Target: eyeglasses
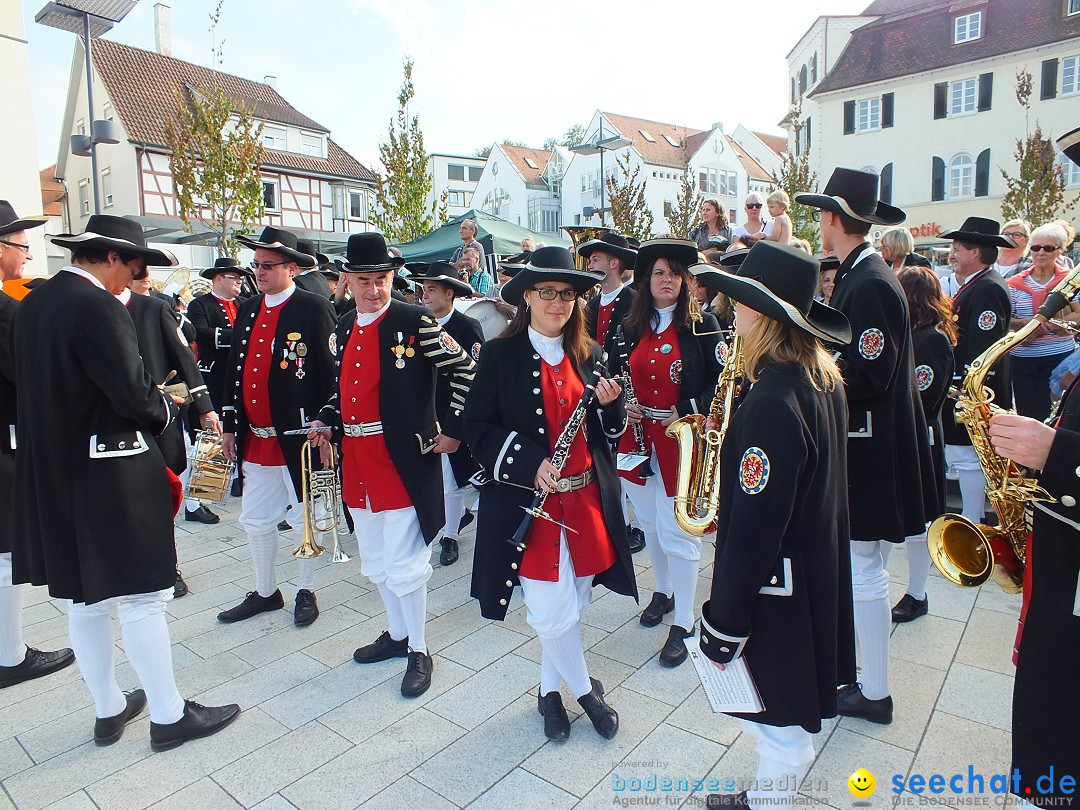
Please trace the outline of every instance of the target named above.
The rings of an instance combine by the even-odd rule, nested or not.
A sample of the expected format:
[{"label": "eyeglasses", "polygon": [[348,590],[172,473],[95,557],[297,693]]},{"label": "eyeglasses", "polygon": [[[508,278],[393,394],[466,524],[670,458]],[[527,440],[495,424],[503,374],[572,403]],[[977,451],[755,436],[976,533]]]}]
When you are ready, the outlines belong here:
[{"label": "eyeglasses", "polygon": [[538,293],[541,299],[550,301],[558,297],[567,302],[575,301],[578,296],[578,292],[572,289],[566,290],[558,290],[548,287],[533,287],[532,290]]},{"label": "eyeglasses", "polygon": [[19,248],[28,253],[30,249],[30,244],[20,243],[2,239],[0,239],[0,243],[12,247]]},{"label": "eyeglasses", "polygon": [[763,207],[761,203],[749,203],[745,205],[745,209],[760,209]]},{"label": "eyeglasses", "polygon": [[288,264],[290,263],[289,261],[269,262],[252,261],[249,265],[251,269],[256,270],[262,269],[267,271],[271,270],[276,266]]},{"label": "eyeglasses", "polygon": [[815,222],[821,222],[821,213],[822,213],[821,209],[814,208],[812,211],[812,220]]},{"label": "eyeglasses", "polygon": [[1029,237],[1022,232],[1005,232],[1001,235],[1010,238],[1014,240],[1019,239],[1026,239]]},{"label": "eyeglasses", "polygon": [[232,281],[241,281],[242,277],[238,275],[228,274],[221,274],[222,278]]},{"label": "eyeglasses", "polygon": [[1045,251],[1049,253],[1062,249],[1058,246],[1042,245],[1030,245],[1029,249],[1033,252]]}]

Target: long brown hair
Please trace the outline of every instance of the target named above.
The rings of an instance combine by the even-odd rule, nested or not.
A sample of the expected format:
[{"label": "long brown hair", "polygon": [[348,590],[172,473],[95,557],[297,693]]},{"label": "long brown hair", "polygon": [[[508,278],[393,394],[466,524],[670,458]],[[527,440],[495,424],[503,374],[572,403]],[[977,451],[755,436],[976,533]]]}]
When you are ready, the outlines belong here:
[{"label": "long brown hair", "polygon": [[912,333],[927,326],[933,326],[946,335],[953,346],[957,343],[958,334],[950,301],[944,294],[937,276],[931,269],[921,266],[906,266],[898,273],[898,280],[907,298],[909,309],[909,317]]},{"label": "long brown hair", "polygon": [[[624,334],[629,343],[636,344],[647,330],[654,328],[659,322],[655,302],[651,290],[651,277],[656,262],[644,276],[641,285],[635,285],[635,296],[623,323]],[[672,258],[661,256],[668,264],[672,271],[682,279],[682,283],[673,317],[677,332],[688,333],[691,327],[690,316],[690,283],[692,276],[686,265]]]},{"label": "long brown hair", "polygon": [[805,371],[812,386],[819,391],[830,392],[842,383],[842,375],[835,360],[815,337],[804,331],[766,316],[761,315],[750,329],[743,342],[742,350],[744,369],[751,382],[756,382],[762,365],[768,360],[798,365]]},{"label": "long brown hair", "polygon": [[[587,333],[580,298],[574,302],[569,319],[563,328],[562,334],[564,351],[576,365],[583,365],[588,359],[593,342]],[[531,321],[530,310],[523,297],[514,316],[504,331],[496,339],[511,338],[528,331]]]}]

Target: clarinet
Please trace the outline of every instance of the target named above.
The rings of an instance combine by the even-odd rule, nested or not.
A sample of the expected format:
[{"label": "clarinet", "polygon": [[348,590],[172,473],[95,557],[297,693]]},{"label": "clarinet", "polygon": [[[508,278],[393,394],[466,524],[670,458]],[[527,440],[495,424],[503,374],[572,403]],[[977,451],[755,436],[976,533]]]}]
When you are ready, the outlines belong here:
[{"label": "clarinet", "polygon": [[[552,465],[561,473],[569,455],[571,445],[587,415],[587,409],[592,406],[596,398],[596,386],[603,374],[606,355],[595,367],[591,377],[578,403],[557,439],[551,461]],[[526,549],[528,535],[536,518],[552,520],[542,508],[549,494],[546,489],[535,489],[534,498],[529,507],[522,507],[526,513],[515,533],[508,542],[522,552]],[[567,491],[569,482],[560,480],[557,486],[559,492]]]},{"label": "clarinet", "polygon": [[[629,353],[627,352],[622,330],[620,326],[617,336],[623,372],[620,378],[623,389],[626,404],[640,407],[633,387],[629,362]],[[649,458],[650,454],[645,446],[644,429],[642,423],[639,421],[631,426],[636,445],[633,454],[645,456],[646,459],[641,466],[641,477],[645,478],[653,475]]]}]

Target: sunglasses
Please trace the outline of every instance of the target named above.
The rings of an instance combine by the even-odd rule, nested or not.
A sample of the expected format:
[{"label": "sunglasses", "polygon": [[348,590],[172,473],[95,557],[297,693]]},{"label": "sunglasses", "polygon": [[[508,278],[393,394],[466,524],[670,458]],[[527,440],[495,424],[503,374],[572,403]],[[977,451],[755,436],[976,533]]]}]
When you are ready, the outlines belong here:
[{"label": "sunglasses", "polygon": [[574,289],[564,290],[557,290],[553,288],[543,287],[535,287],[530,288],[537,293],[541,299],[550,301],[558,297],[567,302],[575,301],[579,294]]},{"label": "sunglasses", "polygon": [[20,243],[11,241],[4,239],[0,239],[0,243],[12,247],[19,248],[28,253],[29,253],[30,248],[29,244]]},{"label": "sunglasses", "polygon": [[750,203],[745,205],[745,209],[760,209],[764,206],[760,203]]},{"label": "sunglasses", "polygon": [[1057,246],[1043,245],[1030,245],[1029,248],[1032,252],[1036,252],[1045,251],[1049,253],[1054,252],[1061,249],[1061,248]]},{"label": "sunglasses", "polygon": [[251,269],[256,270],[262,269],[267,271],[271,270],[275,267],[281,265],[289,264],[289,261],[269,262],[252,261],[249,265]]}]

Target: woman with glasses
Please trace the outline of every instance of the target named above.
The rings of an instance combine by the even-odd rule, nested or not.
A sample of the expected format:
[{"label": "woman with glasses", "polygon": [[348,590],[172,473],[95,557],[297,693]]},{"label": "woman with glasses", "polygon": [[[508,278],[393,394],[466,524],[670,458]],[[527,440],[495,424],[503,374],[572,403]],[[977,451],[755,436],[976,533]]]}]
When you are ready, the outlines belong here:
[{"label": "woman with glasses", "polygon": [[[1030,338],[1010,353],[1014,397],[1017,413],[1042,421],[1049,415],[1051,404],[1049,381],[1051,373],[1075,348],[1075,339],[1066,329],[1047,324],[1038,328]],[[1029,248],[1033,263],[1031,267],[1014,274],[1007,281],[1012,307],[1011,330],[1019,329],[1031,319],[1046,297],[1068,272],[1058,261],[1066,244],[1067,234],[1059,225],[1052,223],[1038,227],[1030,234]],[[1074,302],[1062,319],[1075,323],[1080,322],[1080,304]]]},{"label": "woman with glasses", "polygon": [[[618,731],[618,714],[605,702],[603,684],[589,676],[583,652],[580,618],[590,601],[593,584],[636,598],[636,585],[621,506],[620,486],[608,442],[624,433],[627,421],[621,389],[602,369],[602,350],[588,338],[578,296],[598,283],[598,275],[576,269],[570,253],[562,247],[542,247],[533,252],[528,263],[502,287],[501,296],[518,310],[504,333],[484,346],[466,402],[464,417],[466,442],[492,482],[481,489],[471,591],[486,619],[504,620],[515,587],[520,585],[530,625],[537,631],[542,649],[538,705],[548,739],[567,740],[571,726],[559,692],[564,681],[600,735],[609,739]],[[602,371],[584,422],[568,444],[560,437],[598,367]],[[538,490],[549,493],[543,507],[546,516],[535,519],[522,547],[511,542]],[[551,462],[560,448],[569,449],[561,470]]]},{"label": "woman with glasses", "polygon": [[752,191],[745,197],[744,206],[746,217],[745,223],[735,226],[732,232],[732,241],[739,240],[748,245],[764,237],[766,224],[761,215],[765,205],[765,197],[757,191]]},{"label": "woman with glasses", "polygon": [[[679,452],[676,440],[666,435],[666,428],[683,415],[708,412],[721,367],[718,323],[712,314],[705,313],[703,321],[695,325],[690,316],[691,276],[690,267],[698,263],[697,245],[691,241],[658,238],[640,245],[634,276],[636,296],[615,340],[619,372],[630,376],[638,404],[627,406],[630,423],[640,423],[647,459],[631,470],[621,472],[625,490],[644,533],[656,585],[650,603],[641,614],[640,623],[649,628],[660,624],[665,614],[674,612],[672,625],[659,657],[661,666],[678,667],[688,656],[683,640],[693,635],[695,595],[702,538],[686,535],[674,520],[674,498]],[[637,442],[633,430],[624,434],[619,447],[620,453],[635,453]],[[712,279],[702,274],[697,282],[713,287]]]},{"label": "woman with glasses", "polygon": [[1007,278],[1032,266],[1033,260],[1027,248],[1031,233],[1031,224],[1022,219],[1014,219],[1005,223],[1002,227],[1002,235],[1012,240],[1015,244],[1016,248],[999,248],[999,255],[994,267],[1003,278]]}]

